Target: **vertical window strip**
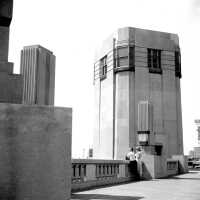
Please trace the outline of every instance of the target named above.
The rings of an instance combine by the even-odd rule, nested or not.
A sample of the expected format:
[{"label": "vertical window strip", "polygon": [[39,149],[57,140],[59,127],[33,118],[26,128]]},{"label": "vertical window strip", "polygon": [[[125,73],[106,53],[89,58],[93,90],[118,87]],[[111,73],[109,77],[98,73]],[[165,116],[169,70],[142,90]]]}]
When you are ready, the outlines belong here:
[{"label": "vertical window strip", "polygon": [[160,73],[158,74],[162,73],[161,62],[161,50],[156,49],[152,49],[148,48],[147,51],[148,55],[147,60],[148,64],[149,72],[154,73]]},{"label": "vertical window strip", "polygon": [[100,80],[102,80],[106,78],[107,72],[107,55],[103,57],[100,61]]},{"label": "vertical window strip", "polygon": [[175,51],[175,75],[180,78],[181,78],[181,55],[179,51]]}]

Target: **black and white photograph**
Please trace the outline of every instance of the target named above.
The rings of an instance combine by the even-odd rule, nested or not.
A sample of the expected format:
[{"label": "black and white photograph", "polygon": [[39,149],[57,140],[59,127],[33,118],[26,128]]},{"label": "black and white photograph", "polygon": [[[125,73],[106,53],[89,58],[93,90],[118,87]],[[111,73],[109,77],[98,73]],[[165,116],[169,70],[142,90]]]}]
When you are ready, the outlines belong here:
[{"label": "black and white photograph", "polygon": [[200,200],[200,95],[199,91],[200,81],[200,0],[59,0],[0,0],[0,200]]}]

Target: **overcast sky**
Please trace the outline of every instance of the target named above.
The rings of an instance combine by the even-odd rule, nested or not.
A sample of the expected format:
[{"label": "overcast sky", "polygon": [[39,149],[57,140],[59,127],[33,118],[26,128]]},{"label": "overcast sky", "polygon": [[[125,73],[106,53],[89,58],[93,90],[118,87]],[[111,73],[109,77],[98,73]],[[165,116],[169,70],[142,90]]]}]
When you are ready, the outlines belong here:
[{"label": "overcast sky", "polygon": [[53,51],[56,56],[56,79],[55,106],[73,107],[73,156],[81,156],[83,152],[83,148],[87,148],[92,145],[93,119],[93,61],[95,50],[99,44],[118,28],[128,26],[167,32],[177,33],[179,36],[182,55],[182,77],[181,81],[182,95],[183,124],[184,142],[185,154],[197,144],[197,135],[194,120],[200,117],[200,56],[200,0],[114,0],[18,0],[14,0],[14,11],[13,20],[11,26],[9,61],[15,62],[15,72],[19,73],[20,57],[20,51],[24,45],[28,45],[39,44]]}]

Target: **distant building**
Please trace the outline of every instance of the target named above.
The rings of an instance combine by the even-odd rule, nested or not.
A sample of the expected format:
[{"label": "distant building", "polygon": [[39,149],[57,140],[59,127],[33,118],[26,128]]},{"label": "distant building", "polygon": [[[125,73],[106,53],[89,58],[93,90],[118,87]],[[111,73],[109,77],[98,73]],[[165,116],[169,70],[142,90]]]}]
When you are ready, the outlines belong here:
[{"label": "distant building", "polygon": [[199,158],[200,160],[200,147],[194,147],[194,156],[195,158]]},{"label": "distant building", "polygon": [[200,144],[200,120],[198,119],[194,121],[196,122],[195,123],[197,127],[197,139],[199,146]]},{"label": "distant building", "polygon": [[91,148],[89,148],[88,154],[88,158],[93,158],[93,149]]},{"label": "distant building", "polygon": [[55,57],[52,52],[43,47],[39,45],[36,45],[32,46],[25,46],[21,52],[21,62],[20,71],[23,76],[24,80],[23,81],[23,103],[26,104],[50,105],[54,105],[54,101],[55,79]]},{"label": "distant building", "polygon": [[13,103],[18,104],[22,103],[22,76],[17,74],[13,74],[13,63],[8,62],[9,37],[9,27],[12,19],[13,1],[11,0],[1,0],[0,3],[0,103]]},{"label": "distant building", "polygon": [[195,156],[195,154],[193,150],[190,150],[189,152],[189,156],[190,158],[194,158]]},{"label": "distant building", "polygon": [[140,134],[141,138],[149,147],[155,146],[155,155],[163,155],[169,158],[173,155],[183,155],[182,113],[181,108],[181,90],[180,86],[181,70],[181,65],[179,41],[178,35],[174,34],[128,27],[119,29],[103,43],[102,47],[98,49],[95,60],[94,69],[95,105],[94,158],[113,159],[124,159],[130,147],[134,147],[139,144],[138,137],[138,133],[146,132],[149,136],[148,143],[146,143],[146,134]]},{"label": "distant building", "polygon": [[198,118],[196,121],[195,119],[195,124],[197,127],[197,143],[196,147],[192,148],[194,149],[189,152],[190,157],[196,158],[200,159],[200,121]]}]

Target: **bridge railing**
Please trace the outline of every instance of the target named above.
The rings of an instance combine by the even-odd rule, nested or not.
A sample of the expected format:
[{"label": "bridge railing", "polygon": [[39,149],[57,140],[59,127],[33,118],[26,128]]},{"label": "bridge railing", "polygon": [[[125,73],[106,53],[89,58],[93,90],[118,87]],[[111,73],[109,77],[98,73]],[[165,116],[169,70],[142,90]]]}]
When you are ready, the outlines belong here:
[{"label": "bridge railing", "polygon": [[133,180],[135,178],[134,174],[130,174],[128,166],[129,162],[128,161],[116,160],[104,160],[84,159],[73,159],[72,162],[72,191],[76,191],[93,187],[111,184],[121,183]]}]

